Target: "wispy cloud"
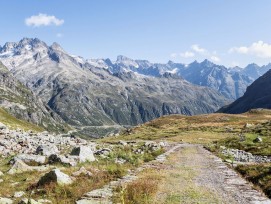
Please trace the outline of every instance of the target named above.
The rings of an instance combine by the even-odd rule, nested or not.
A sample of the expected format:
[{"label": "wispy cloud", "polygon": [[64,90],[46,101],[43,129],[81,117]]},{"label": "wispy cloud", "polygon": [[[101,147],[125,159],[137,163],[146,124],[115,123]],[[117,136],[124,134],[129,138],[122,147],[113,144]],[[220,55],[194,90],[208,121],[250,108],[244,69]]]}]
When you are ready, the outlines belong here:
[{"label": "wispy cloud", "polygon": [[265,43],[263,41],[253,42],[250,46],[248,46],[234,47],[229,50],[229,53],[237,53],[249,55],[253,55],[257,57],[264,58],[271,58],[271,44]]},{"label": "wispy cloud", "polygon": [[38,27],[43,26],[49,26],[53,25],[58,26],[62,25],[64,22],[64,20],[63,19],[59,19],[52,15],[50,17],[50,15],[39,13],[41,14],[31,16],[31,17],[25,19],[25,24],[28,26]]},{"label": "wispy cloud", "polygon": [[207,53],[207,50],[201,47],[197,44],[195,44],[191,46],[191,49],[196,52],[202,54]]},{"label": "wispy cloud", "polygon": [[62,33],[58,33],[57,32],[56,37],[60,38],[64,36],[63,35]]},{"label": "wispy cloud", "polygon": [[187,51],[183,53],[180,53],[180,56],[184,58],[190,58],[195,56],[195,54],[193,52]]},{"label": "wispy cloud", "polygon": [[214,62],[220,62],[220,58],[216,56],[211,56],[210,59]]},{"label": "wispy cloud", "polygon": [[176,58],[180,57],[185,58],[190,58],[195,56],[195,53],[194,53],[190,51],[185,51],[187,52],[179,53],[173,53],[169,56],[172,58]]},{"label": "wispy cloud", "polygon": [[171,54],[171,58],[179,58],[177,57],[186,58],[193,58],[198,59],[198,58],[202,59],[203,58],[208,59],[214,62],[219,62],[222,60],[218,57],[218,53],[215,51],[213,51],[211,52],[197,44],[194,44],[189,47],[191,48],[187,50],[187,51],[179,53],[173,53]]}]

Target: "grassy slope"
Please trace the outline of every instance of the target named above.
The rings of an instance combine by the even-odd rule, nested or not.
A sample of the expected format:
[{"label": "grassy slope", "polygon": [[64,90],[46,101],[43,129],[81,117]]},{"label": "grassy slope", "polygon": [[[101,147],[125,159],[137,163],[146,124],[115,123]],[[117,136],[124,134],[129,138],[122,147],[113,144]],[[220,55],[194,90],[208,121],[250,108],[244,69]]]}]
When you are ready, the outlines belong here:
[{"label": "grassy slope", "polygon": [[40,131],[44,131],[44,129],[31,123],[27,122],[23,120],[20,120],[11,115],[4,110],[5,109],[0,108],[0,122],[6,125],[11,129],[16,129],[18,128],[27,131],[27,130],[31,130],[39,132]]},{"label": "grassy slope", "polygon": [[[112,143],[122,140],[158,140],[165,139],[168,141],[197,143],[204,144],[210,147],[210,149],[218,153],[220,146],[225,146],[229,148],[236,148],[245,150],[254,154],[271,156],[271,110],[253,110],[246,113],[237,115],[223,114],[216,114],[193,116],[174,115],[162,117],[137,127],[131,131],[123,134],[117,137],[105,138],[100,141]],[[260,164],[256,165],[245,165],[237,167],[237,169],[242,175],[261,189],[271,198],[271,185],[270,180],[271,164]],[[264,141],[261,143],[256,143],[252,141],[259,135]],[[245,140],[240,140],[239,134],[245,135]],[[247,123],[253,125],[248,128],[244,127]]]},{"label": "grassy slope", "polygon": [[259,124],[270,121],[271,115],[271,111],[265,111],[257,112],[251,111],[251,112],[239,115],[221,114],[200,115],[196,116],[172,115],[162,117],[146,123],[135,128],[129,133],[124,133],[120,136],[116,137],[111,137],[102,139],[101,141],[108,142],[115,142],[121,140],[121,139],[126,140],[157,140],[166,139],[172,141],[181,142],[179,141],[187,142],[205,144],[215,141],[233,136],[237,136],[240,132],[241,134],[243,128],[246,123],[255,124]]}]

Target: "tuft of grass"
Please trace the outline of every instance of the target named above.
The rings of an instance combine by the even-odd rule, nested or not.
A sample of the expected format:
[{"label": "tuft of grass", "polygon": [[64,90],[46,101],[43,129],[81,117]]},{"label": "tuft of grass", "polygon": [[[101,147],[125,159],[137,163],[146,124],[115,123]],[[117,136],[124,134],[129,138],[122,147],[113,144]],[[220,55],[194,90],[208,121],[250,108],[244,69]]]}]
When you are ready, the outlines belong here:
[{"label": "tuft of grass", "polygon": [[118,203],[119,202],[127,204],[151,204],[152,202],[152,198],[157,191],[158,189],[159,183],[161,180],[161,176],[158,171],[150,170],[145,170],[137,180],[130,183],[126,186],[118,189],[117,188],[118,196],[114,198],[114,203]]}]

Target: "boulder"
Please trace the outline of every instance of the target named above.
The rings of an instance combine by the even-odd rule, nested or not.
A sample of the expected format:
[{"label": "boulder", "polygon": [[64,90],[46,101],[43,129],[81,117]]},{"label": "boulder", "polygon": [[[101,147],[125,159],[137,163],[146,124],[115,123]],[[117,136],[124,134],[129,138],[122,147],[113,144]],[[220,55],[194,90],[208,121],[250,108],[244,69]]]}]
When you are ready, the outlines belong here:
[{"label": "boulder", "polygon": [[49,156],[53,154],[58,154],[59,152],[58,148],[54,145],[41,145],[37,147],[36,152],[38,154],[46,156]]},{"label": "boulder", "polygon": [[6,129],[7,129],[6,125],[4,125],[4,124],[0,122],[0,128],[1,130]]},{"label": "boulder", "polygon": [[89,162],[94,161],[96,160],[93,153],[92,148],[88,146],[78,146],[80,147],[76,147],[72,150],[71,155],[78,156],[79,156],[79,160],[80,162],[84,162],[89,161]]},{"label": "boulder", "polygon": [[43,186],[52,182],[57,183],[59,185],[68,185],[73,183],[72,179],[66,174],[62,172],[58,169],[55,169],[47,173],[43,176],[42,176],[38,182],[38,186]]},{"label": "boulder", "polygon": [[123,163],[128,162],[124,159],[120,158],[116,158],[115,161],[116,164],[125,164]]},{"label": "boulder", "polygon": [[72,174],[72,176],[76,176],[75,177],[82,175],[86,175],[90,177],[93,175],[92,173],[87,170],[83,167],[80,168],[80,169]]},{"label": "boulder", "polygon": [[110,154],[111,150],[112,149],[106,148],[101,149],[94,152],[96,153],[93,154],[97,155],[101,155],[108,156]]},{"label": "boulder", "polygon": [[19,198],[25,195],[25,192],[21,191],[17,191],[19,192],[15,192],[13,197],[15,198]]},{"label": "boulder", "polygon": [[252,141],[255,143],[261,143],[263,141],[261,137],[258,136],[257,138]]},{"label": "boulder", "polygon": [[75,166],[76,166],[79,160],[79,157],[77,156],[73,156],[67,155],[69,156],[61,155],[51,154],[53,155],[50,155],[48,159],[48,163],[51,164],[60,163],[64,165]]},{"label": "boulder", "polygon": [[3,172],[0,171],[0,176],[3,176],[4,175]]},{"label": "boulder", "polygon": [[13,202],[11,199],[7,198],[0,197],[0,204],[12,204]]},{"label": "boulder", "polygon": [[51,203],[53,202],[47,199],[39,199],[38,202],[43,204],[44,203]]},{"label": "boulder", "polygon": [[19,159],[20,160],[26,163],[31,163],[44,164],[46,161],[46,157],[41,155],[27,154],[18,154],[18,155],[14,157],[11,161],[11,163],[13,163],[17,160]]},{"label": "boulder", "polygon": [[48,166],[30,166],[26,164],[21,160],[17,159],[13,165],[7,173],[10,174],[22,173],[28,171],[44,171],[48,169],[50,167]]},{"label": "boulder", "polygon": [[34,200],[35,199],[29,199],[25,198],[23,199],[18,203],[21,204],[41,204],[41,203]]},{"label": "boulder", "polygon": [[119,144],[123,146],[127,146],[128,144],[128,143],[122,140],[121,141],[120,139]]},{"label": "boulder", "polygon": [[27,171],[31,171],[31,167],[26,164],[22,161],[18,159],[17,159],[11,168],[7,173],[9,174],[13,174],[20,173]]}]

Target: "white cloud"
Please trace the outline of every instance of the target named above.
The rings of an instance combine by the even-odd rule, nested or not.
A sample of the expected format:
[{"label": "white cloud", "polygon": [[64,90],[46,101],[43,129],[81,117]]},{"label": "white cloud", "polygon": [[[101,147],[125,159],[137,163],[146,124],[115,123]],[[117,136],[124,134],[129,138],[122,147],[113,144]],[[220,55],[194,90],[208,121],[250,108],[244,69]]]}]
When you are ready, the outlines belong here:
[{"label": "white cloud", "polygon": [[207,50],[203,48],[202,49],[199,45],[195,44],[191,46],[191,49],[196,52],[202,54],[206,53],[207,51]]},{"label": "white cloud", "polygon": [[64,36],[63,35],[62,33],[58,33],[57,32],[56,37],[60,38]]},{"label": "white cloud", "polygon": [[190,58],[195,56],[195,54],[193,52],[187,51],[183,53],[180,53],[180,56],[184,58]]},{"label": "white cloud", "polygon": [[59,19],[54,16],[48,16],[50,15],[39,13],[41,14],[35,15],[37,16],[32,16],[28,18],[25,19],[25,24],[28,26],[38,27],[43,26],[48,26],[52,25],[59,26],[63,24],[64,22],[64,20],[63,19]]},{"label": "white cloud", "polygon": [[231,63],[231,67],[241,66],[239,65],[241,64],[235,61],[232,61]]},{"label": "white cloud", "polygon": [[271,44],[265,43],[262,41],[258,41],[253,43],[249,46],[234,47],[229,50],[229,53],[234,53],[247,54],[256,56],[262,58],[271,58]]},{"label": "white cloud", "polygon": [[219,62],[220,60],[220,58],[216,56],[211,56],[210,59],[215,62]]},{"label": "white cloud", "polygon": [[169,56],[172,58],[175,58],[179,55],[177,53],[173,53]]}]

